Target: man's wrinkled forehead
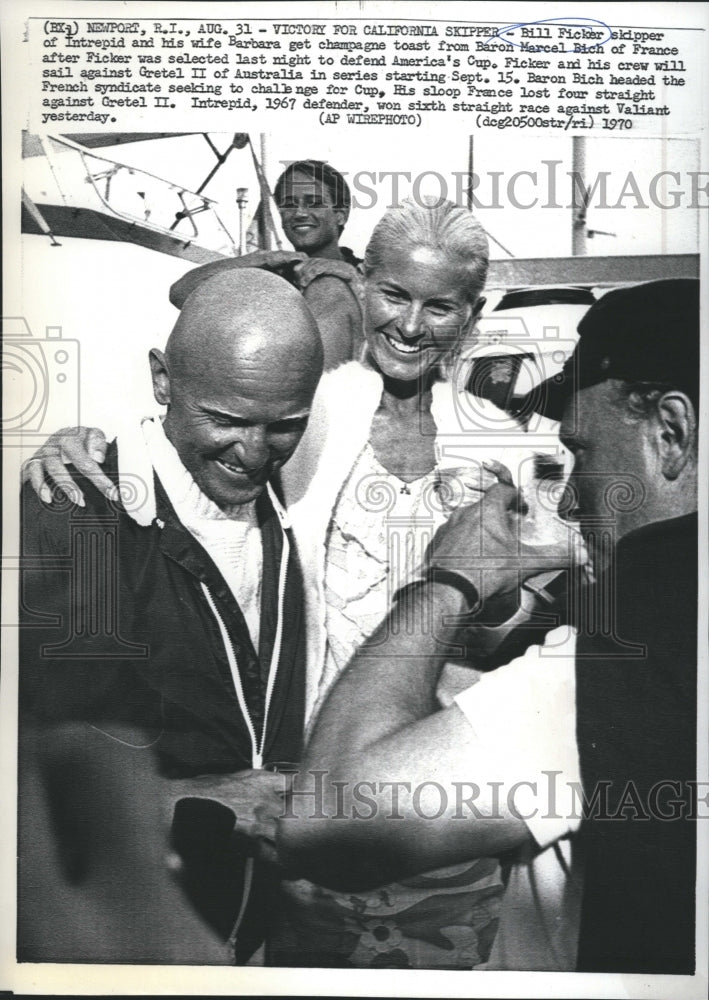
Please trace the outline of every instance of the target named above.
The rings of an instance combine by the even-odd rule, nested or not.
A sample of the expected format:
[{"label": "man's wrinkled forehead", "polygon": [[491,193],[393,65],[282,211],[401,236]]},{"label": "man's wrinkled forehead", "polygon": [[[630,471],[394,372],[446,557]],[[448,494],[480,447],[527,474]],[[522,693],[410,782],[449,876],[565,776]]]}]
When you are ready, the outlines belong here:
[{"label": "man's wrinkled forehead", "polygon": [[243,344],[237,343],[230,354],[223,356],[219,365],[210,361],[190,370],[182,369],[183,379],[191,389],[204,392],[212,387],[219,387],[245,397],[271,399],[303,397],[314,393],[319,374],[310,355],[296,348],[289,352],[278,349],[269,350],[268,347],[256,352],[245,349]]}]

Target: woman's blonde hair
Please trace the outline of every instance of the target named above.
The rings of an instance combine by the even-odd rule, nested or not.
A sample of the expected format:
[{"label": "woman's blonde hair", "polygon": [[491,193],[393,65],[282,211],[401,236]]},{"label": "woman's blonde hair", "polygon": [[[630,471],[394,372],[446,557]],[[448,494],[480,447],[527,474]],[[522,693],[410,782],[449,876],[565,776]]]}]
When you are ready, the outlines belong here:
[{"label": "woman's blonde hair", "polygon": [[375,227],[366,249],[363,265],[364,275],[368,276],[382,264],[386,249],[398,249],[405,246],[423,247],[444,252],[465,269],[469,274],[468,297],[472,304],[476,303],[485,285],[489,261],[489,244],[483,228],[470,211],[447,200],[441,200],[429,196],[417,201],[408,198],[399,206],[389,209]]}]

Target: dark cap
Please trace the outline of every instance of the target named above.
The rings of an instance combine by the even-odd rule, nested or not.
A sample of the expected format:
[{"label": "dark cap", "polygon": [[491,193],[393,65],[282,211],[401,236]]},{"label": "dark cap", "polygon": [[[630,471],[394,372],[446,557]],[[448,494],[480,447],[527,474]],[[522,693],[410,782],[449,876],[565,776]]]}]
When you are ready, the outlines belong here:
[{"label": "dark cap", "polygon": [[633,383],[651,383],[685,392],[698,410],[699,384],[699,282],[695,279],[666,279],[614,290],[607,293],[586,312],[578,326],[579,341],[561,372],[543,382],[526,396],[520,408],[524,413],[534,411],[560,421],[566,404],[575,391],[612,379]]}]

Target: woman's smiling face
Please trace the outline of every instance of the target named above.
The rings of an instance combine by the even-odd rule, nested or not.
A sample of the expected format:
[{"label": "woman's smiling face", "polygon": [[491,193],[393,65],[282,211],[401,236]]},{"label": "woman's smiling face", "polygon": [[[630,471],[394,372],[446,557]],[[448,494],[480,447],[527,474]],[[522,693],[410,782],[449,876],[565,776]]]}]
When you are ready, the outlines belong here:
[{"label": "woman's smiling face", "polygon": [[383,250],[379,263],[367,276],[365,290],[365,333],[370,354],[383,374],[389,378],[400,381],[411,381],[431,370],[471,327],[475,312],[468,296],[470,275],[464,266],[444,251],[409,245]]}]

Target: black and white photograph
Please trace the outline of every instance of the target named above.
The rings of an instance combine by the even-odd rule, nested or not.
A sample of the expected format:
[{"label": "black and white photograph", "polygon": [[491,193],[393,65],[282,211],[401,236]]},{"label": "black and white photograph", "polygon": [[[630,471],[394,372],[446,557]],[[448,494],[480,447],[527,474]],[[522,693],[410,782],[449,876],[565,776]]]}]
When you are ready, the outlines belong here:
[{"label": "black and white photograph", "polygon": [[124,3],[26,0],[0,3],[3,133],[3,668],[0,686],[2,792],[0,988],[16,995],[269,995],[696,998],[707,995],[708,927],[706,297],[709,197],[706,4],[411,3]]}]

